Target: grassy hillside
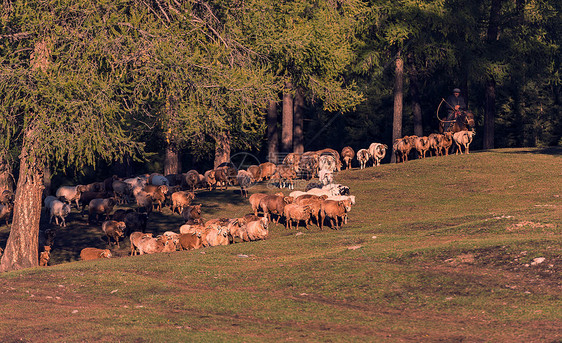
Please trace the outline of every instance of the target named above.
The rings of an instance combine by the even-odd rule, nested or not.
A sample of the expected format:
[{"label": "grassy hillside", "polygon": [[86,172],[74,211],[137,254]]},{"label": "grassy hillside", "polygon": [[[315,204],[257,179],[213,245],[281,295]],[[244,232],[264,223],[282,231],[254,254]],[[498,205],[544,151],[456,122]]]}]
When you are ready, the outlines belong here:
[{"label": "grassy hillside", "polygon": [[[278,341],[428,341],[559,342],[562,338],[562,220],[562,149],[510,149],[436,158],[338,173],[336,181],[349,185],[358,202],[350,214],[349,224],[339,231],[312,227],[308,230],[288,231],[281,225],[272,227],[269,240],[193,251],[126,257],[127,244],[116,252],[124,257],[101,261],[73,262],[84,245],[104,247],[98,228],[88,227],[78,213],[73,213],[69,227],[59,231],[53,254],[54,266],[0,274],[0,331],[3,341],[94,341],[109,342],[212,341],[247,342]],[[249,212],[249,203],[233,191],[199,193],[199,201],[204,204],[206,218],[237,216]],[[177,228],[182,220],[167,210],[152,219],[149,229],[157,233]],[[250,191],[276,191],[262,186],[253,187]],[[4,226],[0,231],[0,243],[7,234]],[[545,258],[541,264],[533,263],[535,258]]]}]

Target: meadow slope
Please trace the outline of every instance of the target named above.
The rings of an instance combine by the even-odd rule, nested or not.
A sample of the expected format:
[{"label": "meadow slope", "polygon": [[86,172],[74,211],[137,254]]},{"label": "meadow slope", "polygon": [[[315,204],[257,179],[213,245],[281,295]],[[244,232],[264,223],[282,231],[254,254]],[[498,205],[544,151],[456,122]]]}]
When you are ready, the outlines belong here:
[{"label": "meadow slope", "polygon": [[[282,225],[272,226],[269,240],[190,251],[127,257],[128,244],[115,252],[120,258],[84,262],[76,261],[78,251],[86,245],[104,247],[99,228],[87,226],[85,218],[76,212],[71,215],[68,228],[59,230],[53,252],[52,266],[0,274],[0,340],[42,342],[183,342],[187,341],[238,342],[289,341],[323,342],[327,341],[466,342],[560,342],[562,338],[562,149],[503,149],[462,155],[411,161],[401,164],[340,172],[336,180],[349,186],[358,200],[349,217],[349,224],[341,230],[311,228],[288,232]],[[205,208],[205,218],[238,216],[249,212],[249,204],[235,190],[223,192],[200,192],[197,199]],[[158,233],[179,227],[182,219],[166,210],[152,218],[149,230]],[[5,225],[0,230],[0,245],[4,245],[8,233]],[[259,184],[249,192],[276,191]]]}]

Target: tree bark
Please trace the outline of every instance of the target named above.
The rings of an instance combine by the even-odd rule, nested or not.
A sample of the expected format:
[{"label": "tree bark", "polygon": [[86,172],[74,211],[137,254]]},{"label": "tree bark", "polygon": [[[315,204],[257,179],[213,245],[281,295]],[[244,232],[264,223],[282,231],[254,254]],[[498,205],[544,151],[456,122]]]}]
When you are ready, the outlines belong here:
[{"label": "tree bark", "polygon": [[[399,51],[395,63],[395,72],[394,95],[394,99],[392,140],[393,144],[395,140],[402,137],[402,127],[403,105],[403,61]],[[396,162],[396,155],[393,149],[391,156],[391,161],[392,163]]]},{"label": "tree bark", "polygon": [[219,133],[214,136],[215,140],[215,151],[214,168],[216,168],[221,164],[226,162],[230,162],[231,147],[230,134],[227,130]]},{"label": "tree bark", "polygon": [[291,82],[286,82],[285,84],[283,96],[282,130],[281,145],[281,149],[283,153],[287,153],[292,152],[293,148],[293,94],[291,93],[293,89]]},{"label": "tree bark", "polygon": [[304,122],[304,96],[302,90],[298,89],[295,95],[294,104],[294,121],[293,144],[293,152],[300,154],[304,153],[304,132],[303,128]]},{"label": "tree bark", "polygon": [[273,163],[278,164],[279,143],[278,122],[277,101],[271,100],[269,103],[267,111],[267,128],[268,150],[268,160]]},{"label": "tree bark", "polygon": [[416,70],[413,65],[410,72],[410,93],[412,100],[412,105],[414,128],[414,134],[420,137],[424,136],[423,135],[423,123],[421,106],[420,101],[419,83]]},{"label": "tree bark", "polygon": [[485,100],[485,111],[484,124],[483,145],[483,149],[494,149],[494,135],[495,109],[495,82],[494,77],[490,76],[486,83]]},{"label": "tree bark", "polygon": [[27,159],[25,147],[20,158],[20,169],[14,202],[13,219],[10,234],[8,238],[5,250],[0,263],[0,272],[15,270],[26,268],[34,267],[38,265],[38,235],[42,204],[43,182],[43,176],[40,170],[35,166],[29,165]]},{"label": "tree bark", "polygon": [[176,174],[181,173],[181,161],[179,152],[176,146],[172,143],[168,143],[166,147],[165,159],[164,164],[164,175]]}]

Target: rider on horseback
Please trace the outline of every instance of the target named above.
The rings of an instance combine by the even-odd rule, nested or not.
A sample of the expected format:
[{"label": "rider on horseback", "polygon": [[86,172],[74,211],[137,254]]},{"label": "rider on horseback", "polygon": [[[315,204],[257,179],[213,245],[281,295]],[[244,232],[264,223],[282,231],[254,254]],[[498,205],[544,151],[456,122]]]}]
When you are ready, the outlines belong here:
[{"label": "rider on horseback", "polygon": [[461,92],[459,88],[455,88],[452,95],[447,98],[446,102],[448,106],[448,113],[446,121],[444,123],[444,132],[448,131],[450,127],[454,122],[457,117],[461,114],[461,111],[465,111],[467,108],[465,100],[460,94]]}]

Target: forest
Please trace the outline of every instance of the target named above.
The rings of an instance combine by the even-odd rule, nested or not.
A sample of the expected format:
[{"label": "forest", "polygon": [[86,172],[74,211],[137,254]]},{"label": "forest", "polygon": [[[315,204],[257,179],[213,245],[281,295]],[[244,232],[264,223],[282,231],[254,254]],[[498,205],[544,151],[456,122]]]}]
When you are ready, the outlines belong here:
[{"label": "forest", "polygon": [[[377,141],[392,146],[392,141],[404,135],[425,135],[435,132],[447,109],[440,102],[456,88],[460,88],[476,121],[475,149],[562,145],[561,68],[562,2],[551,0],[445,0],[364,0],[306,0],[288,1],[250,0],[161,0],[67,1],[40,0],[36,1],[4,1],[1,8],[0,49],[0,188],[17,188],[15,210],[25,215],[14,217],[13,226],[38,230],[41,199],[55,185],[98,179],[114,174],[122,176],[151,172],[173,174],[195,169],[202,171],[228,161],[236,152],[250,152],[262,161],[276,161],[284,153],[350,146],[357,150]],[[11,268],[37,265],[35,257]]]}]

